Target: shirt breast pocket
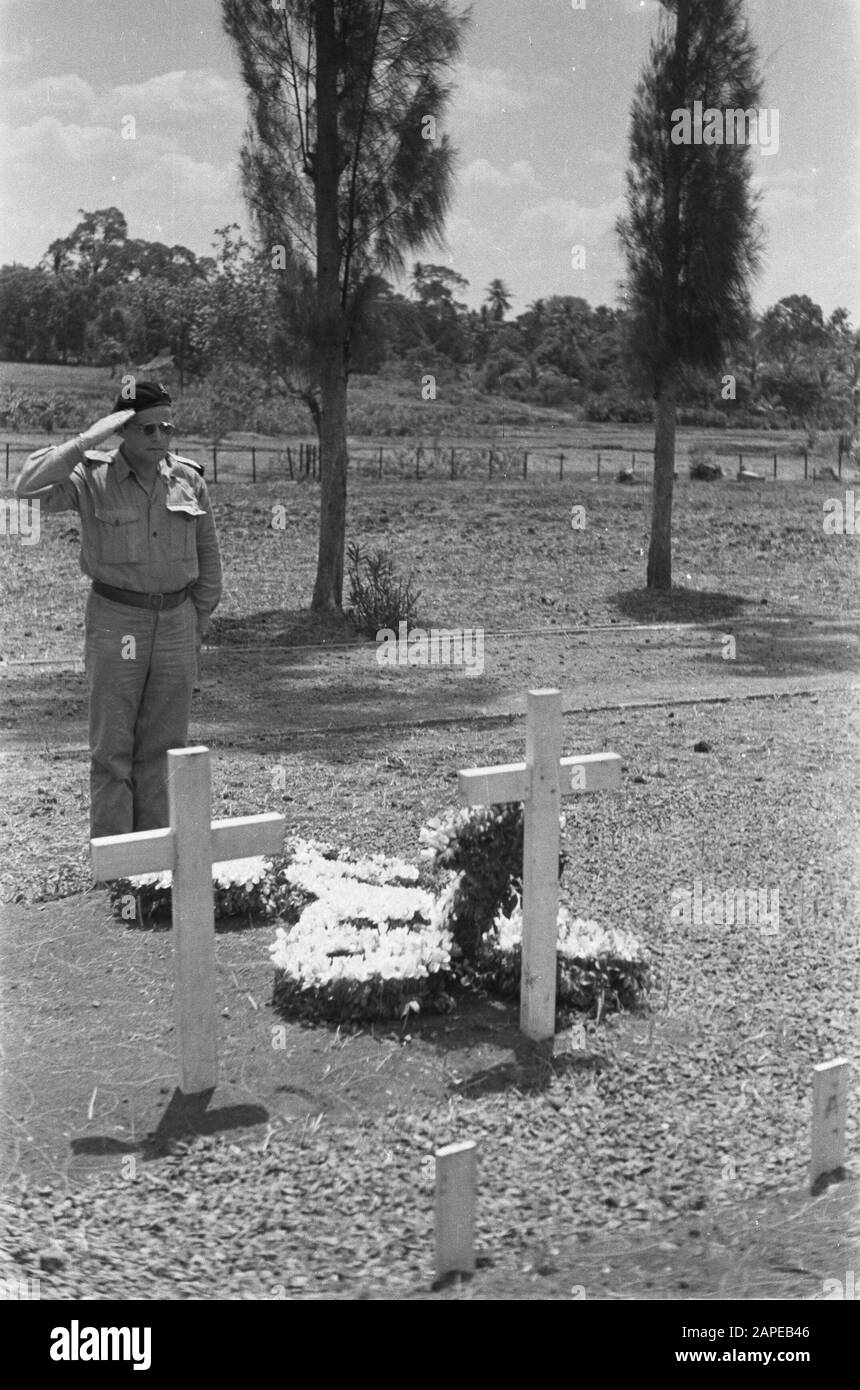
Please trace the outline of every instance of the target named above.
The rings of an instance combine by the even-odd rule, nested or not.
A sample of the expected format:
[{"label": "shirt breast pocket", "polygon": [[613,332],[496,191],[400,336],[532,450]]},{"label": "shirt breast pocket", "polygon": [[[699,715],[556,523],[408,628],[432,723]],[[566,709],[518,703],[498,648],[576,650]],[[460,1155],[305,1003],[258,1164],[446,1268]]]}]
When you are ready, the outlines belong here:
[{"label": "shirt breast pocket", "polygon": [[146,558],[144,552],[144,540],[141,519],[133,508],[112,507],[104,505],[95,505],[96,546],[98,559],[106,564],[141,563]]},{"label": "shirt breast pocket", "polygon": [[196,527],[197,515],[183,509],[167,507],[167,533],[169,549],[171,559],[191,559],[196,556]]}]

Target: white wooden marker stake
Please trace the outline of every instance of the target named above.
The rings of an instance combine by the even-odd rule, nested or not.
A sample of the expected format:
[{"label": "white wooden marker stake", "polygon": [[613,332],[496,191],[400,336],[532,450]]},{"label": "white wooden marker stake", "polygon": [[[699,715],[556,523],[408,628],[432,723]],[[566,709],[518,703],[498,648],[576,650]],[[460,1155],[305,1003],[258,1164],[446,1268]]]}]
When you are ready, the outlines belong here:
[{"label": "white wooden marker stake", "polygon": [[813,1067],[813,1101],[810,1185],[814,1187],[819,1177],[843,1167],[845,1162],[845,1133],[847,1106],[849,1063],[844,1057]]},{"label": "white wooden marker stake", "polygon": [[459,772],[459,795],[466,804],[490,805],[512,801],[524,802],[523,934],[520,1021],[521,1032],[537,1042],[553,1037],[555,1032],[560,798],[571,793],[617,788],[621,785],[621,758],[614,752],[561,758],[561,691],[553,689],[528,692],[526,736],[526,762],[492,768],[474,768]]},{"label": "white wooden marker stake", "polygon": [[[558,929],[559,823],[561,796],[560,756],[562,745],[561,693],[529,692],[526,731],[526,765],[531,777],[531,792],[524,818],[523,887],[523,919],[520,1018],[521,1032],[537,1040],[554,1036]],[[526,924],[526,904],[528,908],[528,928]]]},{"label": "white wooden marker stake", "polygon": [[216,1087],[218,1078],[212,863],[281,851],[286,818],[276,813],[211,822],[210,755],[207,747],[194,747],[167,752],[170,827],[131,834],[91,839],[91,861],[97,882],[171,870],[176,1024],[182,1093],[190,1095]]},{"label": "white wooden marker stake", "polygon": [[435,1242],[436,1248],[436,1280],[450,1273],[473,1273],[475,1268],[474,1241],[476,1190],[476,1146],[474,1142],[463,1142],[445,1147],[436,1152]]}]

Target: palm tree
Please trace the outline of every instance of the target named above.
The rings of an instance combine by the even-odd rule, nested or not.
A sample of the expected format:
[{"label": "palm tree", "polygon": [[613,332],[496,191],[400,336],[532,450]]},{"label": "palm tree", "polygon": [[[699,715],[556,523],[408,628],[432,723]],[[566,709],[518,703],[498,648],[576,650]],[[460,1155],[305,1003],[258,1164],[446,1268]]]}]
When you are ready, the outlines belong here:
[{"label": "palm tree", "polygon": [[511,297],[509,291],[501,279],[495,278],[491,282],[486,291],[486,302],[491,318],[497,322],[501,322],[511,305]]},{"label": "palm tree", "polygon": [[406,254],[440,238],[453,186],[453,149],[448,137],[430,132],[427,115],[439,123],[451,93],[443,78],[458,56],[468,18],[455,15],[446,0],[282,0],[278,5],[222,0],[223,23],[237,50],[249,99],[250,121],[241,157],[244,190],[262,246],[286,248],[281,270],[297,288],[281,296],[293,333],[301,331],[319,383],[321,486],[319,553],[312,605],[316,611],[341,611],[345,542],[347,457],[346,416],[352,340],[384,274],[402,270]]},{"label": "palm tree", "polygon": [[671,534],[678,379],[684,365],[718,373],[727,349],[741,342],[750,311],[749,284],[760,262],[761,235],[755,198],[750,187],[750,147],[742,143],[677,143],[677,116],[701,100],[703,108],[747,110],[760,102],[757,54],[743,12],[743,0],[661,0],[673,23],[665,15],[632,103],[626,215],[617,223],[627,260],[626,293],[630,311],[631,349],[656,403],[655,455],[651,537],[647,565],[648,588],[671,588]]}]

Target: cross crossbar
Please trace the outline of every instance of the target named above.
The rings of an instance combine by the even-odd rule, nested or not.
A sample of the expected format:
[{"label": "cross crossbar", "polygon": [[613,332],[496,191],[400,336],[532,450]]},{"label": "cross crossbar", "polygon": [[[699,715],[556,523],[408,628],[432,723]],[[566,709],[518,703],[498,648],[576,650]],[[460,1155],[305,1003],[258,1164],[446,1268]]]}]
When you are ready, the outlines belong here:
[{"label": "cross crossbar", "polygon": [[119,835],[95,838],[90,841],[91,861],[95,880],[99,882],[173,869],[175,862],[175,835],[171,828],[163,828],[138,833],[134,835]]},{"label": "cross crossbar", "polygon": [[[91,860],[96,882],[174,870],[176,857],[175,836],[171,828],[163,828],[134,834],[95,838],[91,842]],[[229,820],[215,820],[211,822],[212,863],[216,863],[281,852],[284,817],[273,812]]]},{"label": "cross crossbar", "polygon": [[[484,805],[498,804],[509,801],[528,802],[531,798],[531,779],[526,762],[493,767],[471,768],[458,772],[459,797],[465,804]],[[559,779],[562,794],[618,788],[621,784],[621,757],[613,752],[563,757],[559,759]]]},{"label": "cross crossbar", "polygon": [[561,691],[538,690],[528,692],[525,762],[459,771],[458,782],[460,800],[468,805],[491,805],[509,802],[524,803],[523,928],[520,1024],[523,1033],[537,1041],[554,1036],[557,952],[559,816],[562,795],[619,788],[621,784],[621,757],[611,752],[561,757]]},{"label": "cross crossbar", "polygon": [[211,820],[210,754],[205,746],[171,751],[166,754],[170,827],[90,840],[94,876],[97,882],[171,870],[176,1025],[180,1067],[180,1088],[187,1095],[215,1088],[218,1074],[212,864],[281,851],[286,818],[274,812],[228,820]]}]

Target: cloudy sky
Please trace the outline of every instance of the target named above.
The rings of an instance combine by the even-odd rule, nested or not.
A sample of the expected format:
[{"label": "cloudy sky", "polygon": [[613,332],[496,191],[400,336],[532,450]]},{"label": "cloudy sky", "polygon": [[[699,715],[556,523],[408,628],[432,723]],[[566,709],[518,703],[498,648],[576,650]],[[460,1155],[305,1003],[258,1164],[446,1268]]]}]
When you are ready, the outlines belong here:
[{"label": "cloudy sky", "polygon": [[[231,45],[222,32],[217,0],[0,0],[0,263],[36,264],[52,240],[69,233],[80,210],[117,205],[127,217],[131,235],[211,252],[214,228],[235,221],[248,227],[235,170],[245,115],[243,91]],[[655,0],[585,0],[583,9],[566,0],[476,0],[447,125],[459,152],[458,184],[443,248],[429,248],[420,258],[448,263],[471,281],[468,301],[478,305],[491,278],[502,277],[512,292],[514,314],[547,294],[578,294],[595,304],[616,302],[622,264],[613,227],[623,206],[629,103],[661,10]],[[843,304],[860,323],[858,232],[860,0],[748,0],[747,10],[763,61],[765,105],[779,113],[779,148],[753,156],[768,235],[766,263],[754,296],[759,309],[790,293],[808,293],[828,313]],[[584,267],[572,264],[572,247],[585,247]]]}]

